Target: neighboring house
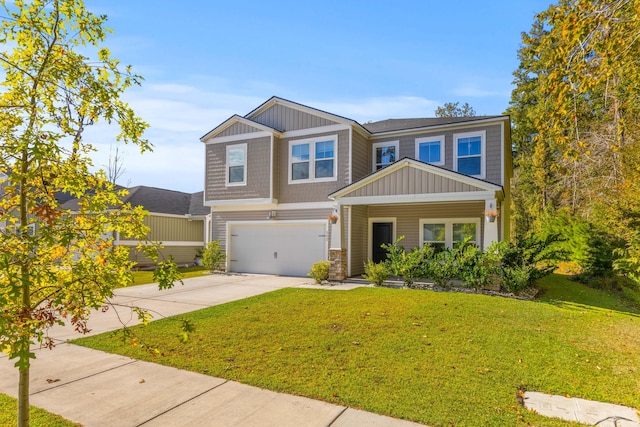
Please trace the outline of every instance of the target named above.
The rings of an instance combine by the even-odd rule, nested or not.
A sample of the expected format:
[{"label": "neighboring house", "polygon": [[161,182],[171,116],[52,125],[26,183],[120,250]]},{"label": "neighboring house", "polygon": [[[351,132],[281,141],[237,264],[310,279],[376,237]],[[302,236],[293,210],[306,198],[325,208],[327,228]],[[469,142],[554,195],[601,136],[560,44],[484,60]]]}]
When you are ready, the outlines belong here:
[{"label": "neighboring house", "polygon": [[[488,116],[453,118],[394,119],[365,124],[277,97],[273,97],[245,116],[234,115],[202,137],[206,154],[204,205],[211,209],[210,239],[219,240],[227,252],[227,271],[305,276],[314,262],[329,259],[331,263],[331,278],[339,280],[363,273],[363,264],[368,258],[379,262],[387,255],[379,246],[405,235],[401,244],[408,249],[427,243],[448,247],[467,236],[483,249],[492,242],[509,238],[510,179],[512,175],[510,121],[508,116]],[[501,214],[495,222],[485,219],[485,211],[498,210]],[[326,219],[330,214],[339,217],[335,225]]]},{"label": "neighboring house", "polygon": [[[151,228],[147,240],[161,243],[163,247],[160,251],[162,258],[167,259],[171,256],[177,264],[189,264],[194,262],[198,250],[202,250],[205,244],[205,240],[207,219],[210,209],[203,206],[203,192],[189,193],[144,186],[137,186],[128,189],[130,193],[122,199],[134,206],[141,206],[151,214],[145,219],[145,224]],[[155,264],[143,254],[135,250],[131,250],[130,258],[137,262],[139,266],[149,266]],[[138,240],[122,240],[117,235],[114,244],[129,246],[133,249],[139,244]],[[77,210],[78,199],[71,199],[61,205],[62,209]]]}]

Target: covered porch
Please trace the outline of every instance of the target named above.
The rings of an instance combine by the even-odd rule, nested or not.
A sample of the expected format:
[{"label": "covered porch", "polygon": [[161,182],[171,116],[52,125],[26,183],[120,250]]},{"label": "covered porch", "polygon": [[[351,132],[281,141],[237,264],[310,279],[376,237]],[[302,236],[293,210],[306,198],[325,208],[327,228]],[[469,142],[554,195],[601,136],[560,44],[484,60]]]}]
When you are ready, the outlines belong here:
[{"label": "covered porch", "polygon": [[364,263],[369,259],[378,262],[386,258],[386,253],[379,245],[392,242],[404,235],[400,244],[408,250],[428,243],[440,247],[450,247],[456,242],[468,237],[475,244],[482,248],[488,247],[492,242],[505,239],[504,215],[487,217],[486,213],[503,211],[504,192],[500,186],[410,159],[404,159],[330,195],[335,202],[335,211],[340,219],[332,227],[329,244],[330,276],[331,280],[340,280],[364,273]]}]

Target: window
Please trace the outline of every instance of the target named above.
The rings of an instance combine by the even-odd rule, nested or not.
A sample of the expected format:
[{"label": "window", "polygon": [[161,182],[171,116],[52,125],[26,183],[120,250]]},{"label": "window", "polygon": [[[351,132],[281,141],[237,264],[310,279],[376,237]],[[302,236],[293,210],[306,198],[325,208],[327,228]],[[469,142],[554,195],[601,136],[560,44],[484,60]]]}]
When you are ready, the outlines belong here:
[{"label": "window", "polygon": [[423,245],[428,243],[435,247],[437,251],[444,249],[446,242],[446,231],[445,233],[446,224],[442,223],[424,223],[422,232],[423,234],[422,238],[423,240],[422,246]]},{"label": "window", "polygon": [[479,245],[480,219],[468,218],[462,219],[420,219],[420,246],[428,243],[436,247],[437,250],[441,250],[446,247],[451,248],[457,242],[462,241],[469,236],[471,244]]},{"label": "window", "polygon": [[246,185],[246,163],[247,155],[246,157],[247,145],[245,144],[240,144],[238,145],[231,145],[227,146],[226,153],[227,174],[226,178],[227,186]]},{"label": "window", "polygon": [[336,146],[337,136],[316,138],[289,142],[289,183],[316,181],[326,181],[335,180],[337,176],[336,171]]},{"label": "window", "polygon": [[398,158],[399,145],[399,141],[390,141],[388,142],[382,142],[373,144],[373,171],[381,169],[395,162]]},{"label": "window", "polygon": [[416,139],[416,151],[415,158],[423,162],[441,166],[445,165],[445,155],[444,151],[445,143],[445,138],[443,134],[442,136],[428,137],[420,138]]},{"label": "window", "polygon": [[485,146],[486,132],[482,131],[454,135],[454,170],[472,176],[483,179],[485,176]]}]

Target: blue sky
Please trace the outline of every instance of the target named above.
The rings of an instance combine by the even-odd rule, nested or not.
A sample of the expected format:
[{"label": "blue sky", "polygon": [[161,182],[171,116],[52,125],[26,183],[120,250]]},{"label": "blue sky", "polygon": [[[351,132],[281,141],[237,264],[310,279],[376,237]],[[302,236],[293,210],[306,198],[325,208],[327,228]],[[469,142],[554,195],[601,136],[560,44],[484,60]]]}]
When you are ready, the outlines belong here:
[{"label": "blue sky", "polygon": [[[114,30],[105,43],[115,57],[145,78],[143,86],[129,91],[125,98],[140,116],[151,125],[146,135],[155,146],[154,152],[140,156],[134,147],[123,147],[125,172],[119,183],[125,185],[147,185],[191,192],[203,190],[204,181],[204,147],[198,138],[234,114],[244,115],[274,95],[364,122],[389,118],[433,116],[437,106],[449,102],[469,102],[479,115],[501,114],[508,106],[521,32],[530,30],[535,14],[544,10],[552,3],[548,0],[434,1],[429,0],[359,1],[216,1],[86,0],[86,7],[95,13],[108,15],[108,26]],[[99,127],[88,133],[86,137],[100,147],[94,162],[99,166],[107,163],[109,146],[115,132]]]}]

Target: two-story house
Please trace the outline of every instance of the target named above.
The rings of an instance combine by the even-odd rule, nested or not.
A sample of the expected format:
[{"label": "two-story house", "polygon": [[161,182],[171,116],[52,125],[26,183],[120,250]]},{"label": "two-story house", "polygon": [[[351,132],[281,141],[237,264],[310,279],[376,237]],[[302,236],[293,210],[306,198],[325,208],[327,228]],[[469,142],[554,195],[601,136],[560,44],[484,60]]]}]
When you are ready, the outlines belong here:
[{"label": "two-story house", "polygon": [[[481,116],[477,117],[394,119],[362,124],[344,117],[279,98],[275,96],[244,116],[234,115],[202,137],[206,154],[204,205],[211,208],[210,239],[220,241],[227,254],[227,271],[298,275],[306,275],[314,262],[330,259],[332,265],[331,276],[336,279],[362,274],[365,260],[381,261],[386,256],[380,245],[405,235],[402,245],[407,249],[428,243],[448,247],[468,236],[476,244],[484,248],[494,241],[509,238],[510,179],[512,175],[510,125],[509,116]],[[484,216],[486,212],[498,210],[498,220]],[[329,215],[338,216],[335,224],[327,220]]]}]

